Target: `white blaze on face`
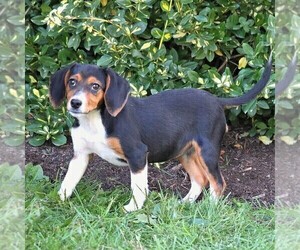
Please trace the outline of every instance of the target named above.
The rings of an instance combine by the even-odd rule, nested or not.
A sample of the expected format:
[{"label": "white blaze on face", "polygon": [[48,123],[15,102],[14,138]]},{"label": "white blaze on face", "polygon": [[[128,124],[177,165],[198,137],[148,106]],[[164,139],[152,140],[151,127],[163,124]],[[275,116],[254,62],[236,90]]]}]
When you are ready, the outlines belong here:
[{"label": "white blaze on face", "polygon": [[[67,104],[67,110],[73,114],[72,111],[73,109],[74,113],[78,112],[79,113],[86,113],[89,111],[87,110],[88,102],[87,97],[85,93],[81,91],[80,91],[70,98]],[[75,99],[81,101],[82,104],[81,105],[78,109],[74,110],[71,105],[71,101]]]}]

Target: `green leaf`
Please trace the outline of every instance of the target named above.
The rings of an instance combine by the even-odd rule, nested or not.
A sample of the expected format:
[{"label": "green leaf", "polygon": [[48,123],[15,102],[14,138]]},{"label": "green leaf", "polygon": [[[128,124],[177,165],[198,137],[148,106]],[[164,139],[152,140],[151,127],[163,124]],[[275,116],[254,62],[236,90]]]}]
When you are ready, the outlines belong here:
[{"label": "green leaf", "polygon": [[136,35],[140,35],[141,34],[145,31],[147,27],[147,23],[143,22],[138,22],[133,25],[132,33]]},{"label": "green leaf", "polygon": [[187,73],[190,80],[193,82],[197,83],[198,81],[199,75],[196,71],[190,70],[191,71],[187,71],[189,72]]},{"label": "green leaf", "polygon": [[49,179],[48,177],[44,175],[43,168],[39,165],[34,165],[30,163],[25,166],[25,177],[27,182],[27,180],[32,181],[39,181],[44,179],[48,180]]},{"label": "green leaf", "polygon": [[61,134],[60,135],[56,135],[51,137],[51,139],[52,143],[56,146],[60,146],[66,144],[67,140],[66,136],[65,136]]},{"label": "green leaf", "polygon": [[9,136],[4,139],[4,143],[9,146],[14,147],[19,146],[23,144],[25,140],[25,135],[11,135]]},{"label": "green leaf", "polygon": [[257,103],[258,106],[263,109],[270,109],[270,108],[267,102],[263,100],[259,100]]},{"label": "green leaf", "polygon": [[21,180],[23,177],[22,171],[20,167],[18,165],[14,165],[2,164],[0,166],[0,172],[1,182],[6,181],[6,182],[14,180]]},{"label": "green leaf", "polygon": [[254,55],[254,51],[252,47],[247,43],[243,43],[242,45],[244,52],[246,55],[253,56]]},{"label": "green leaf", "polygon": [[25,23],[24,16],[20,16],[16,15],[18,16],[10,16],[7,20],[8,22],[12,24],[17,26],[21,25],[25,25],[23,24]]},{"label": "green leaf", "polygon": [[180,0],[181,4],[186,4],[193,3],[193,0],[181,0],[181,2]]},{"label": "green leaf", "polygon": [[40,146],[44,144],[46,140],[46,137],[44,136],[39,135],[35,135],[28,140],[29,144],[35,147]]},{"label": "green leaf", "polygon": [[38,15],[36,17],[35,15],[32,19],[31,17],[31,22],[32,22],[37,25],[44,25],[46,23],[45,18],[44,16]]},{"label": "green leaf", "polygon": [[257,100],[255,99],[249,102],[250,103],[245,104],[242,106],[242,110],[243,110],[245,114],[247,114],[251,117],[252,117],[256,114],[256,110]]},{"label": "green leaf", "polygon": [[197,15],[196,17],[195,15],[195,19],[200,22],[208,22],[208,20],[206,16],[201,15]]},{"label": "green leaf", "polygon": [[207,50],[207,54],[206,57],[209,62],[212,62],[214,58],[215,54],[214,52],[209,50],[208,52]]},{"label": "green leaf", "polygon": [[155,38],[160,39],[163,34],[163,31],[158,28],[153,28],[151,31],[151,35]]},{"label": "green leaf", "polygon": [[4,45],[0,44],[0,56],[4,56],[6,57],[11,56],[13,55],[13,51],[8,45]]},{"label": "green leaf", "polygon": [[79,35],[74,35],[70,37],[67,44],[68,48],[74,48],[74,50],[77,50],[78,46],[79,48],[80,42],[81,40]]},{"label": "green leaf", "polygon": [[111,63],[112,59],[113,58],[109,55],[104,55],[97,61],[97,65],[100,66],[104,67],[109,65]]},{"label": "green leaf", "polygon": [[283,108],[286,109],[293,109],[293,105],[291,104],[292,103],[286,100],[281,100],[278,102],[278,106]]},{"label": "green leaf", "polygon": [[119,26],[113,25],[108,25],[107,27],[107,31],[109,34],[110,35],[113,37],[117,37],[117,38],[123,35],[123,31]]},{"label": "green leaf", "polygon": [[258,128],[261,129],[266,129],[267,127],[267,125],[263,122],[258,122],[254,125]]}]

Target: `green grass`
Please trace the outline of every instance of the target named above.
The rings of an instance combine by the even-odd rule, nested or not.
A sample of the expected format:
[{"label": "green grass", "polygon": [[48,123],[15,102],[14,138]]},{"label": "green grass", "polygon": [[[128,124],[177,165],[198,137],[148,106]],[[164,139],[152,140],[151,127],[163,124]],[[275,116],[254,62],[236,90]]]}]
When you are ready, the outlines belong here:
[{"label": "green grass", "polygon": [[24,249],[25,245],[25,223],[24,219],[25,215],[24,201],[25,195],[24,188],[25,180],[20,167],[16,165],[10,165],[7,163],[3,163],[5,164],[0,164],[0,250],[13,249]]},{"label": "green grass", "polygon": [[126,214],[123,210],[123,206],[129,201],[130,193],[128,189],[117,188],[112,191],[102,191],[98,184],[82,180],[78,186],[77,190],[70,200],[64,203],[60,201],[57,195],[59,184],[51,182],[41,174],[41,169],[32,171],[35,167],[31,166],[30,174],[26,174],[26,249],[177,249],[273,249],[275,244],[274,225],[274,210],[266,208],[254,209],[249,203],[230,200],[222,200],[217,204],[213,204],[208,197],[194,204],[181,204],[176,197],[170,194],[152,192],[143,209],[132,213]]},{"label": "green grass", "polygon": [[276,214],[276,227],[275,231],[276,235],[276,249],[284,250],[288,250],[292,249],[295,250],[299,250],[300,248],[300,206],[298,205],[299,206],[289,207],[284,207],[284,206],[276,208],[275,212]]}]

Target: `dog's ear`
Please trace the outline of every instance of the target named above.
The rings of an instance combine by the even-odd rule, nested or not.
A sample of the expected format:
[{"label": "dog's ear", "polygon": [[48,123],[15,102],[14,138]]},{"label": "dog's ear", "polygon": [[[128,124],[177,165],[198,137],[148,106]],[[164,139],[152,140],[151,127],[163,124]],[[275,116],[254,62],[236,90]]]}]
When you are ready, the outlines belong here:
[{"label": "dog's ear", "polygon": [[66,93],[66,80],[69,74],[70,69],[76,64],[74,63],[70,65],[59,70],[53,74],[50,78],[49,95],[51,104],[56,108],[60,106],[62,103],[65,97]]},{"label": "dog's ear", "polygon": [[104,98],[106,107],[111,116],[116,117],[121,111],[124,107],[128,99],[128,97],[130,93],[130,87],[128,82],[112,70],[108,68],[107,70],[106,68],[106,88]]}]

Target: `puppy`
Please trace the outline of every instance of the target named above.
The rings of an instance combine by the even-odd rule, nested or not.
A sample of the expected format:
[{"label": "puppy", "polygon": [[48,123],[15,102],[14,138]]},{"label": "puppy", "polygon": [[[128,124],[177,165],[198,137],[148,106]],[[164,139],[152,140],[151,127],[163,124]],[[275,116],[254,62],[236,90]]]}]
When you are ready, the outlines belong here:
[{"label": "puppy", "polygon": [[250,91],[240,97],[230,98],[218,98],[205,91],[190,88],[165,91],[145,98],[135,98],[130,96],[130,87],[127,81],[111,69],[100,68],[94,65],[75,63],[56,72],[50,79],[50,100],[54,107],[60,106],[65,98],[67,99],[67,110],[75,119],[71,132],[74,151],[74,156],[69,165],[68,170],[59,190],[59,196],[63,201],[70,196],[83,175],[88,164],[90,154],[95,153],[105,160],[117,166],[128,166],[130,170],[131,180],[132,198],[124,208],[129,212],[142,208],[148,192],[148,184],[147,175],[149,163],[166,161],[172,159],[178,159],[190,177],[191,187],[183,201],[194,202],[205,187],[209,185],[211,196],[218,199],[224,191],[226,184],[218,166],[221,142],[226,129],[226,121],[223,107],[241,105],[256,97],[266,85],[270,77],[272,65],[270,59],[260,80]]}]

